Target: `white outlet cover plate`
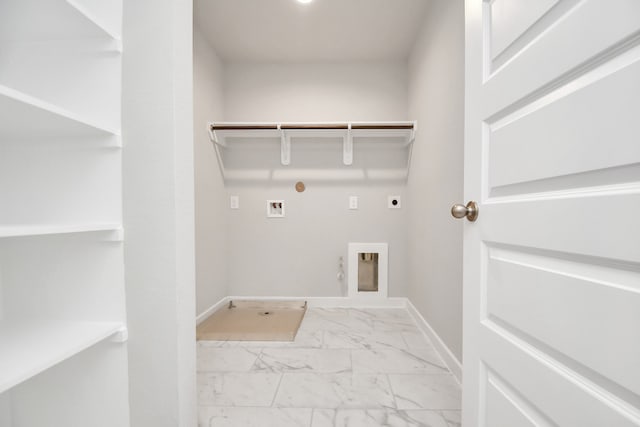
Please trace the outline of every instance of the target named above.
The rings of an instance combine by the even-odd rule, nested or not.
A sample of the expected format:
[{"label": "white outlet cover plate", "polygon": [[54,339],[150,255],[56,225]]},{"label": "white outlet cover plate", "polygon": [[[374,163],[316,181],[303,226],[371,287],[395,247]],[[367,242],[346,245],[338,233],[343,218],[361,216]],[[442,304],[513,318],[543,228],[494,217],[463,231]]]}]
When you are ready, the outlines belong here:
[{"label": "white outlet cover plate", "polygon": [[267,210],[267,218],[285,218],[285,200],[267,200],[266,206]]},{"label": "white outlet cover plate", "polygon": [[230,209],[239,209],[239,196],[233,195],[234,196],[230,196]]},{"label": "white outlet cover plate", "polygon": [[[391,209],[400,209],[401,207],[401,196],[397,195],[395,196],[389,196],[388,199],[388,208]],[[396,201],[398,202],[394,204],[394,201]]]},{"label": "white outlet cover plate", "polygon": [[350,196],[349,199],[349,208],[350,210],[354,210],[358,209],[358,196]]}]

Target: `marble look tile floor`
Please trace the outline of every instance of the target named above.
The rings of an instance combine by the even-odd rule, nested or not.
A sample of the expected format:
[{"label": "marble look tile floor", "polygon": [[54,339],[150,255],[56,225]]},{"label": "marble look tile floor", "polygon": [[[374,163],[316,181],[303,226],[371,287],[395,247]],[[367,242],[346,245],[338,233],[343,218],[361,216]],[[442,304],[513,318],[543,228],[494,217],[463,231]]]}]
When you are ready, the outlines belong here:
[{"label": "marble look tile floor", "polygon": [[310,308],[307,312],[294,342],[273,342],[199,341],[198,346],[198,427],[290,427],[371,427],[382,426],[405,427],[460,427],[461,389],[428,340],[420,331],[405,309],[332,309]]}]

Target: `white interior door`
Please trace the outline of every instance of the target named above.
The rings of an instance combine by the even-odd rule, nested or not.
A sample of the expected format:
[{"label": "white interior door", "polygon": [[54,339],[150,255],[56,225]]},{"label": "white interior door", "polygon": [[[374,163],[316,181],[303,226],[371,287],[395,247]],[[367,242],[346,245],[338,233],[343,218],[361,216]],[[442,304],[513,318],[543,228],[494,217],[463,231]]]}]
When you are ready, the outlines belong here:
[{"label": "white interior door", "polygon": [[466,0],[466,85],[465,198],[479,202],[479,217],[476,222],[465,222],[463,426],[501,427],[538,426],[605,427],[640,426],[640,142],[640,0]]}]

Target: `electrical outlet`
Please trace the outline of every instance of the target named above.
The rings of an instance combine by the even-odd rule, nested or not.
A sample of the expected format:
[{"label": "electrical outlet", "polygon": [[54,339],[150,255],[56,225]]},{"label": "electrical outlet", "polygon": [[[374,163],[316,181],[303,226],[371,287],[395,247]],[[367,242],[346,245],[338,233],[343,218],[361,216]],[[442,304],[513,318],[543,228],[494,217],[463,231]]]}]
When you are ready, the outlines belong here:
[{"label": "electrical outlet", "polygon": [[235,196],[230,196],[230,209],[239,209],[239,196],[233,195]]},{"label": "electrical outlet", "polygon": [[391,209],[400,209],[401,207],[401,197],[399,196],[389,196],[388,199],[388,208]]},{"label": "electrical outlet", "polygon": [[357,210],[358,208],[358,196],[350,196],[349,199],[349,209],[352,210]]},{"label": "electrical outlet", "polygon": [[272,218],[281,218],[285,217],[285,207],[284,200],[267,200],[267,217]]}]

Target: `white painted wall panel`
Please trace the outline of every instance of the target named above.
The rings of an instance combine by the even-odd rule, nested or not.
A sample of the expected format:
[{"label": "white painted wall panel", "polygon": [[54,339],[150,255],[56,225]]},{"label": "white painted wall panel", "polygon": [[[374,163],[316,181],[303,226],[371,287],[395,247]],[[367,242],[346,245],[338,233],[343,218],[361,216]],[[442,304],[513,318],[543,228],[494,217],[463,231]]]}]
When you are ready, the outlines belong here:
[{"label": "white painted wall panel", "polygon": [[121,243],[108,241],[109,233],[83,233],[75,235],[52,235],[45,238],[29,237],[0,240],[0,269],[4,286],[1,292],[5,301],[4,314],[7,318],[17,319],[26,318],[43,318],[92,321],[126,321],[124,301],[124,286],[116,286],[123,281],[122,253],[116,250]]},{"label": "white painted wall panel", "polygon": [[195,338],[195,282],[193,116],[192,2],[188,0],[173,0],[161,2],[147,0],[124,3],[123,39],[127,42],[123,54],[123,121],[124,143],[123,157],[125,249],[125,277],[127,284],[127,309],[130,338],[128,343],[131,425],[166,427],[196,425]]},{"label": "white painted wall panel", "polygon": [[2,393],[0,396],[0,425],[7,426],[13,425],[12,424],[11,408],[10,401],[10,393]]},{"label": "white painted wall panel", "polygon": [[44,225],[100,223],[119,223],[121,219],[121,151],[113,148],[96,147],[96,141],[84,140],[68,144],[57,141],[46,144],[42,141],[17,144],[5,143],[0,149],[0,191],[2,195],[0,217],[0,221],[4,225]]},{"label": "white painted wall panel", "polygon": [[120,128],[120,102],[121,84],[120,73],[121,61],[116,42],[106,38],[65,41],[50,39],[28,43],[9,43],[0,41],[0,48],[3,53],[0,57],[0,85],[5,85],[74,113],[84,120],[115,131]]},{"label": "white painted wall panel", "polygon": [[51,425],[60,426],[71,426],[88,425],[100,427],[129,426],[129,402],[126,395],[121,392],[127,389],[127,345],[104,342],[50,369],[22,384],[12,389],[12,427],[27,427]]}]

